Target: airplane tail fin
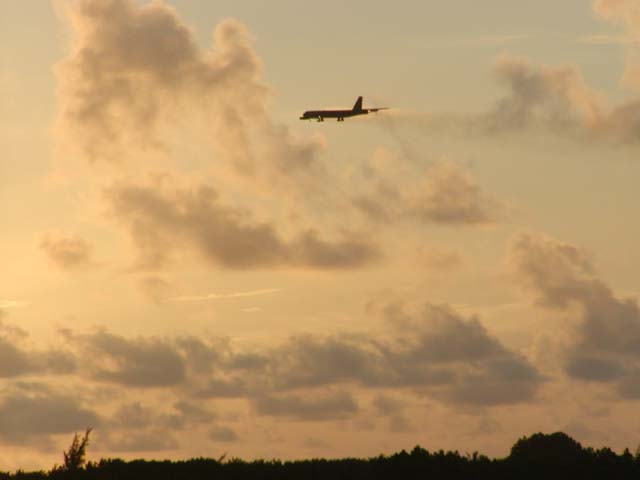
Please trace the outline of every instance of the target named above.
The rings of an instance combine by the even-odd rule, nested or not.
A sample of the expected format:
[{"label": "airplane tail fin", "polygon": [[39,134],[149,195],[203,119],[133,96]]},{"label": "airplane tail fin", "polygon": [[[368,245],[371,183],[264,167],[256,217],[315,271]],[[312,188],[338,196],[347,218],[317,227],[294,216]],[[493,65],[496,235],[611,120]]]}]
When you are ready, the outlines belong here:
[{"label": "airplane tail fin", "polygon": [[363,97],[361,96],[359,96],[353,107],[353,111],[362,111]]}]

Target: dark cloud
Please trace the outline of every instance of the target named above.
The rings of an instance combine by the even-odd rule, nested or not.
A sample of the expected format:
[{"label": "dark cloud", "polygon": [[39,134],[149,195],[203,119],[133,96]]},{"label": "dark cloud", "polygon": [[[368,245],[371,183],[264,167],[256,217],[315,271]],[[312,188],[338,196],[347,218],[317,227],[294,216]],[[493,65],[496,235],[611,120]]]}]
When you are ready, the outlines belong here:
[{"label": "dark cloud", "polygon": [[148,427],[155,423],[155,419],[152,411],[139,402],[134,402],[132,403],[124,404],[119,407],[112,417],[115,425],[132,429],[140,429]]},{"label": "dark cloud", "polygon": [[177,414],[172,414],[170,417],[170,426],[173,428],[188,428],[190,427],[209,423],[217,418],[217,414],[193,402],[182,400],[174,403],[173,407]]},{"label": "dark cloud", "polygon": [[250,390],[242,379],[235,377],[237,378],[225,379],[219,379],[215,378],[207,381],[205,386],[201,388],[197,391],[197,396],[205,398],[236,398],[245,397]]},{"label": "dark cloud", "polygon": [[97,380],[106,381],[129,386],[142,387],[165,387],[179,384],[185,380],[186,368],[184,359],[174,346],[163,340],[152,338],[127,339],[123,337],[105,332],[99,332],[82,338],[79,343],[88,350],[87,358],[91,363],[91,375]]},{"label": "dark cloud", "polygon": [[569,355],[565,366],[567,374],[576,379],[598,381],[612,381],[620,378],[624,373],[624,369],[619,360],[606,357],[602,358],[595,355],[589,356],[579,352],[575,352]]},{"label": "dark cloud", "polygon": [[402,322],[393,325],[387,336],[375,335],[297,336],[268,353],[267,368],[255,377],[254,384],[275,391],[286,391],[339,385],[355,384],[369,388],[407,388],[418,389],[429,395],[459,404],[468,404],[481,406],[527,402],[533,399],[544,379],[524,357],[506,348],[496,339],[490,336],[477,319],[462,317],[448,306],[426,305],[418,312],[406,312],[400,306],[397,316]]},{"label": "dark cloud", "polygon": [[215,442],[225,442],[225,443],[238,441],[239,438],[235,431],[228,427],[222,426],[216,426],[211,430],[209,434],[209,438]]},{"label": "dark cloud", "polygon": [[490,360],[479,368],[473,367],[467,372],[460,375],[455,383],[448,391],[444,392],[445,397],[460,405],[479,406],[485,406],[515,404],[530,401],[534,398],[543,379],[536,369],[523,358],[513,355],[507,355],[502,358]]},{"label": "dark cloud", "polygon": [[588,255],[576,247],[539,234],[522,234],[513,242],[511,260],[517,274],[523,285],[533,293],[538,303],[547,307],[566,310],[573,306],[578,307],[580,312],[580,320],[567,355],[565,369],[568,375],[578,379],[602,382],[618,382],[622,396],[631,393],[626,387],[627,380],[639,372],[636,365],[640,355],[640,309],[635,299],[621,299],[596,275]]},{"label": "dark cloud", "polygon": [[217,418],[217,415],[200,406],[188,401],[179,401],[173,404],[173,409],[169,411],[158,412],[155,408],[145,405],[140,402],[133,402],[120,405],[113,415],[112,426],[119,429],[130,430],[138,430],[151,428],[157,431],[162,430],[180,430],[191,427],[210,423]]},{"label": "dark cloud", "polygon": [[26,393],[18,391],[13,391],[3,396],[0,400],[0,437],[7,443],[22,444],[34,437],[73,432],[100,425],[100,418],[96,412],[82,406],[81,402],[76,398],[53,392]]},{"label": "dark cloud", "polygon": [[[141,337],[129,338],[103,331],[83,335],[66,332],[67,351],[60,351],[61,360],[51,360],[53,354],[42,355],[49,365],[33,372],[68,373],[64,368],[51,365],[65,365],[64,358],[78,358],[73,362],[84,366],[73,373],[80,378],[123,388],[166,388],[183,399],[198,398],[198,402],[182,400],[161,411],[139,402],[124,402],[113,414],[108,428],[117,432],[136,428],[143,431],[180,430],[193,426],[210,424],[217,417],[200,401],[211,398],[246,398],[257,414],[315,420],[345,418],[358,412],[357,404],[346,389],[363,388],[385,394],[376,398],[375,408],[389,419],[391,429],[398,432],[408,426],[400,405],[386,396],[389,391],[401,389],[456,405],[487,406],[521,403],[533,400],[545,379],[521,355],[508,349],[488,333],[476,317],[463,317],[449,306],[427,304],[416,310],[398,304],[382,307],[388,325],[379,332],[292,336],[281,344],[237,347],[230,340],[182,336],[174,338]],[[6,364],[14,369],[7,372],[15,376],[29,374],[33,358],[7,346]],[[318,396],[317,390],[331,393]]]},{"label": "dark cloud", "polygon": [[28,373],[33,371],[33,365],[29,355],[20,349],[11,342],[5,339],[0,339],[0,376],[5,377],[13,377]]},{"label": "dark cloud", "polygon": [[395,433],[400,432],[406,432],[412,430],[411,421],[404,413],[406,405],[401,401],[395,398],[384,395],[377,395],[373,401],[373,406],[378,416],[383,416],[388,418],[388,430]]},{"label": "dark cloud", "polygon": [[42,239],[40,243],[40,247],[54,265],[63,270],[73,270],[89,266],[91,263],[91,257],[92,249],[88,242],[77,236],[69,236],[58,234],[46,234]]},{"label": "dark cloud", "polygon": [[255,410],[263,415],[288,418],[293,420],[308,421],[321,421],[341,419],[349,417],[358,412],[358,406],[353,396],[344,390],[323,395],[301,396],[297,395],[263,396],[255,398],[252,402]]},{"label": "dark cloud", "polygon": [[406,405],[401,401],[395,398],[384,395],[377,395],[373,401],[373,405],[378,413],[384,415],[388,415],[398,413],[403,411]]},{"label": "dark cloud", "polygon": [[498,340],[489,336],[486,330],[476,318],[465,319],[457,314],[449,307],[433,305],[426,305],[422,314],[430,323],[417,334],[413,345],[405,351],[404,355],[411,361],[419,362],[442,363],[462,361],[467,362],[473,362],[487,358],[502,357],[507,351]]},{"label": "dark cloud", "polygon": [[382,353],[366,338],[358,338],[301,336],[292,338],[283,346],[274,350],[271,355],[271,370],[276,389],[285,390],[306,387],[313,387],[351,381],[359,381],[368,384],[382,383],[385,376]]},{"label": "dark cloud", "polygon": [[23,376],[72,374],[76,368],[76,359],[72,353],[59,349],[38,350],[28,345],[29,335],[23,330],[3,322],[0,315],[0,377],[10,378]]},{"label": "dark cloud", "polygon": [[[476,318],[465,319],[448,306],[426,305],[423,310],[409,325],[413,327],[407,330],[412,332],[411,338],[402,338],[402,347],[392,354],[393,361],[398,365],[396,369],[406,375],[405,382],[414,383],[420,379],[424,368],[434,366],[447,373],[442,381],[434,384],[434,396],[442,395],[453,403],[483,406],[520,403],[532,400],[535,396],[544,379],[532,365],[522,356],[506,348],[496,339],[491,337]],[[422,322],[422,330],[416,330],[416,322]],[[398,366],[404,367],[401,371]]]},{"label": "dark cloud", "polygon": [[379,255],[377,248],[364,239],[347,237],[332,241],[321,238],[317,232],[312,230],[303,231],[290,240],[285,240],[272,224],[253,220],[246,211],[223,205],[214,189],[202,187],[192,190],[170,190],[157,183],[152,185],[117,184],[107,191],[107,198],[117,219],[127,226],[141,256],[140,261],[143,267],[157,268],[167,263],[171,255],[186,248],[192,248],[213,264],[224,268],[241,269],[286,266],[325,269],[339,269],[360,267],[374,261]]},{"label": "dark cloud", "polygon": [[182,352],[189,367],[193,371],[199,374],[211,374],[220,363],[224,361],[229,354],[230,350],[230,346],[227,339],[207,339],[206,341],[200,338],[189,336],[182,336],[175,340],[176,347]]}]

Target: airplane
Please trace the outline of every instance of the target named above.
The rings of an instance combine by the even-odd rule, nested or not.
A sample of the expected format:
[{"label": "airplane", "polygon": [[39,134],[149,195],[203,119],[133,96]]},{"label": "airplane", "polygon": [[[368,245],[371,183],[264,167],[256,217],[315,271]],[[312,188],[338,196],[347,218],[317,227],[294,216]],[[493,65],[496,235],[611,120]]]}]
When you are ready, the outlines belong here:
[{"label": "airplane", "polygon": [[300,118],[302,120],[308,120],[315,119],[319,122],[323,122],[325,118],[336,118],[338,122],[344,121],[345,118],[360,115],[365,115],[371,112],[377,112],[380,110],[385,110],[389,107],[368,108],[362,109],[363,97],[359,96],[352,109],[348,110],[345,109],[341,110],[319,110],[305,111]]}]

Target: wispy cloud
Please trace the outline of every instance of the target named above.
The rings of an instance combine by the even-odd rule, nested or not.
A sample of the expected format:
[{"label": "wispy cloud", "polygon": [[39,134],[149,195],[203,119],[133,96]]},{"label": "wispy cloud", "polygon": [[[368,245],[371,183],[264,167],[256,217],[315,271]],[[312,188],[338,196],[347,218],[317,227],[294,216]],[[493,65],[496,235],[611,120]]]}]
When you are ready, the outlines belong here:
[{"label": "wispy cloud", "polygon": [[240,298],[258,296],[272,294],[280,291],[282,289],[276,288],[272,288],[270,289],[264,289],[241,292],[219,293],[211,293],[203,295],[183,296],[170,298],[168,301],[175,302],[188,302],[212,300],[232,298]]},{"label": "wispy cloud", "polygon": [[29,304],[25,301],[11,300],[0,300],[0,308],[8,309],[9,308],[16,308],[23,307]]},{"label": "wispy cloud", "polygon": [[596,34],[579,38],[579,43],[591,45],[628,45],[640,43],[640,36],[634,36],[615,34]]},{"label": "wispy cloud", "polygon": [[490,35],[474,37],[444,38],[435,39],[425,42],[420,42],[419,46],[425,48],[444,48],[461,47],[484,46],[495,46],[525,40],[530,38],[530,35],[524,34],[504,34],[502,35]]}]

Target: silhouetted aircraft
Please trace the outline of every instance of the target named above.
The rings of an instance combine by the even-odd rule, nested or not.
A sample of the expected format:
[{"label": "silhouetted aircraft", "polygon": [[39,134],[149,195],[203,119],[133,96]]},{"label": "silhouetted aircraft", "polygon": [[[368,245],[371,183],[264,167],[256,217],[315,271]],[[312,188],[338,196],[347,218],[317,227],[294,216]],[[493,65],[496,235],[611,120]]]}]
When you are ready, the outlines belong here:
[{"label": "silhouetted aircraft", "polygon": [[339,122],[344,120],[345,118],[360,115],[364,115],[381,110],[389,109],[388,107],[368,108],[362,109],[363,98],[361,95],[357,100],[352,109],[330,110],[313,110],[304,112],[300,119],[303,120],[317,119],[318,123],[324,121],[324,118],[336,118]]}]

